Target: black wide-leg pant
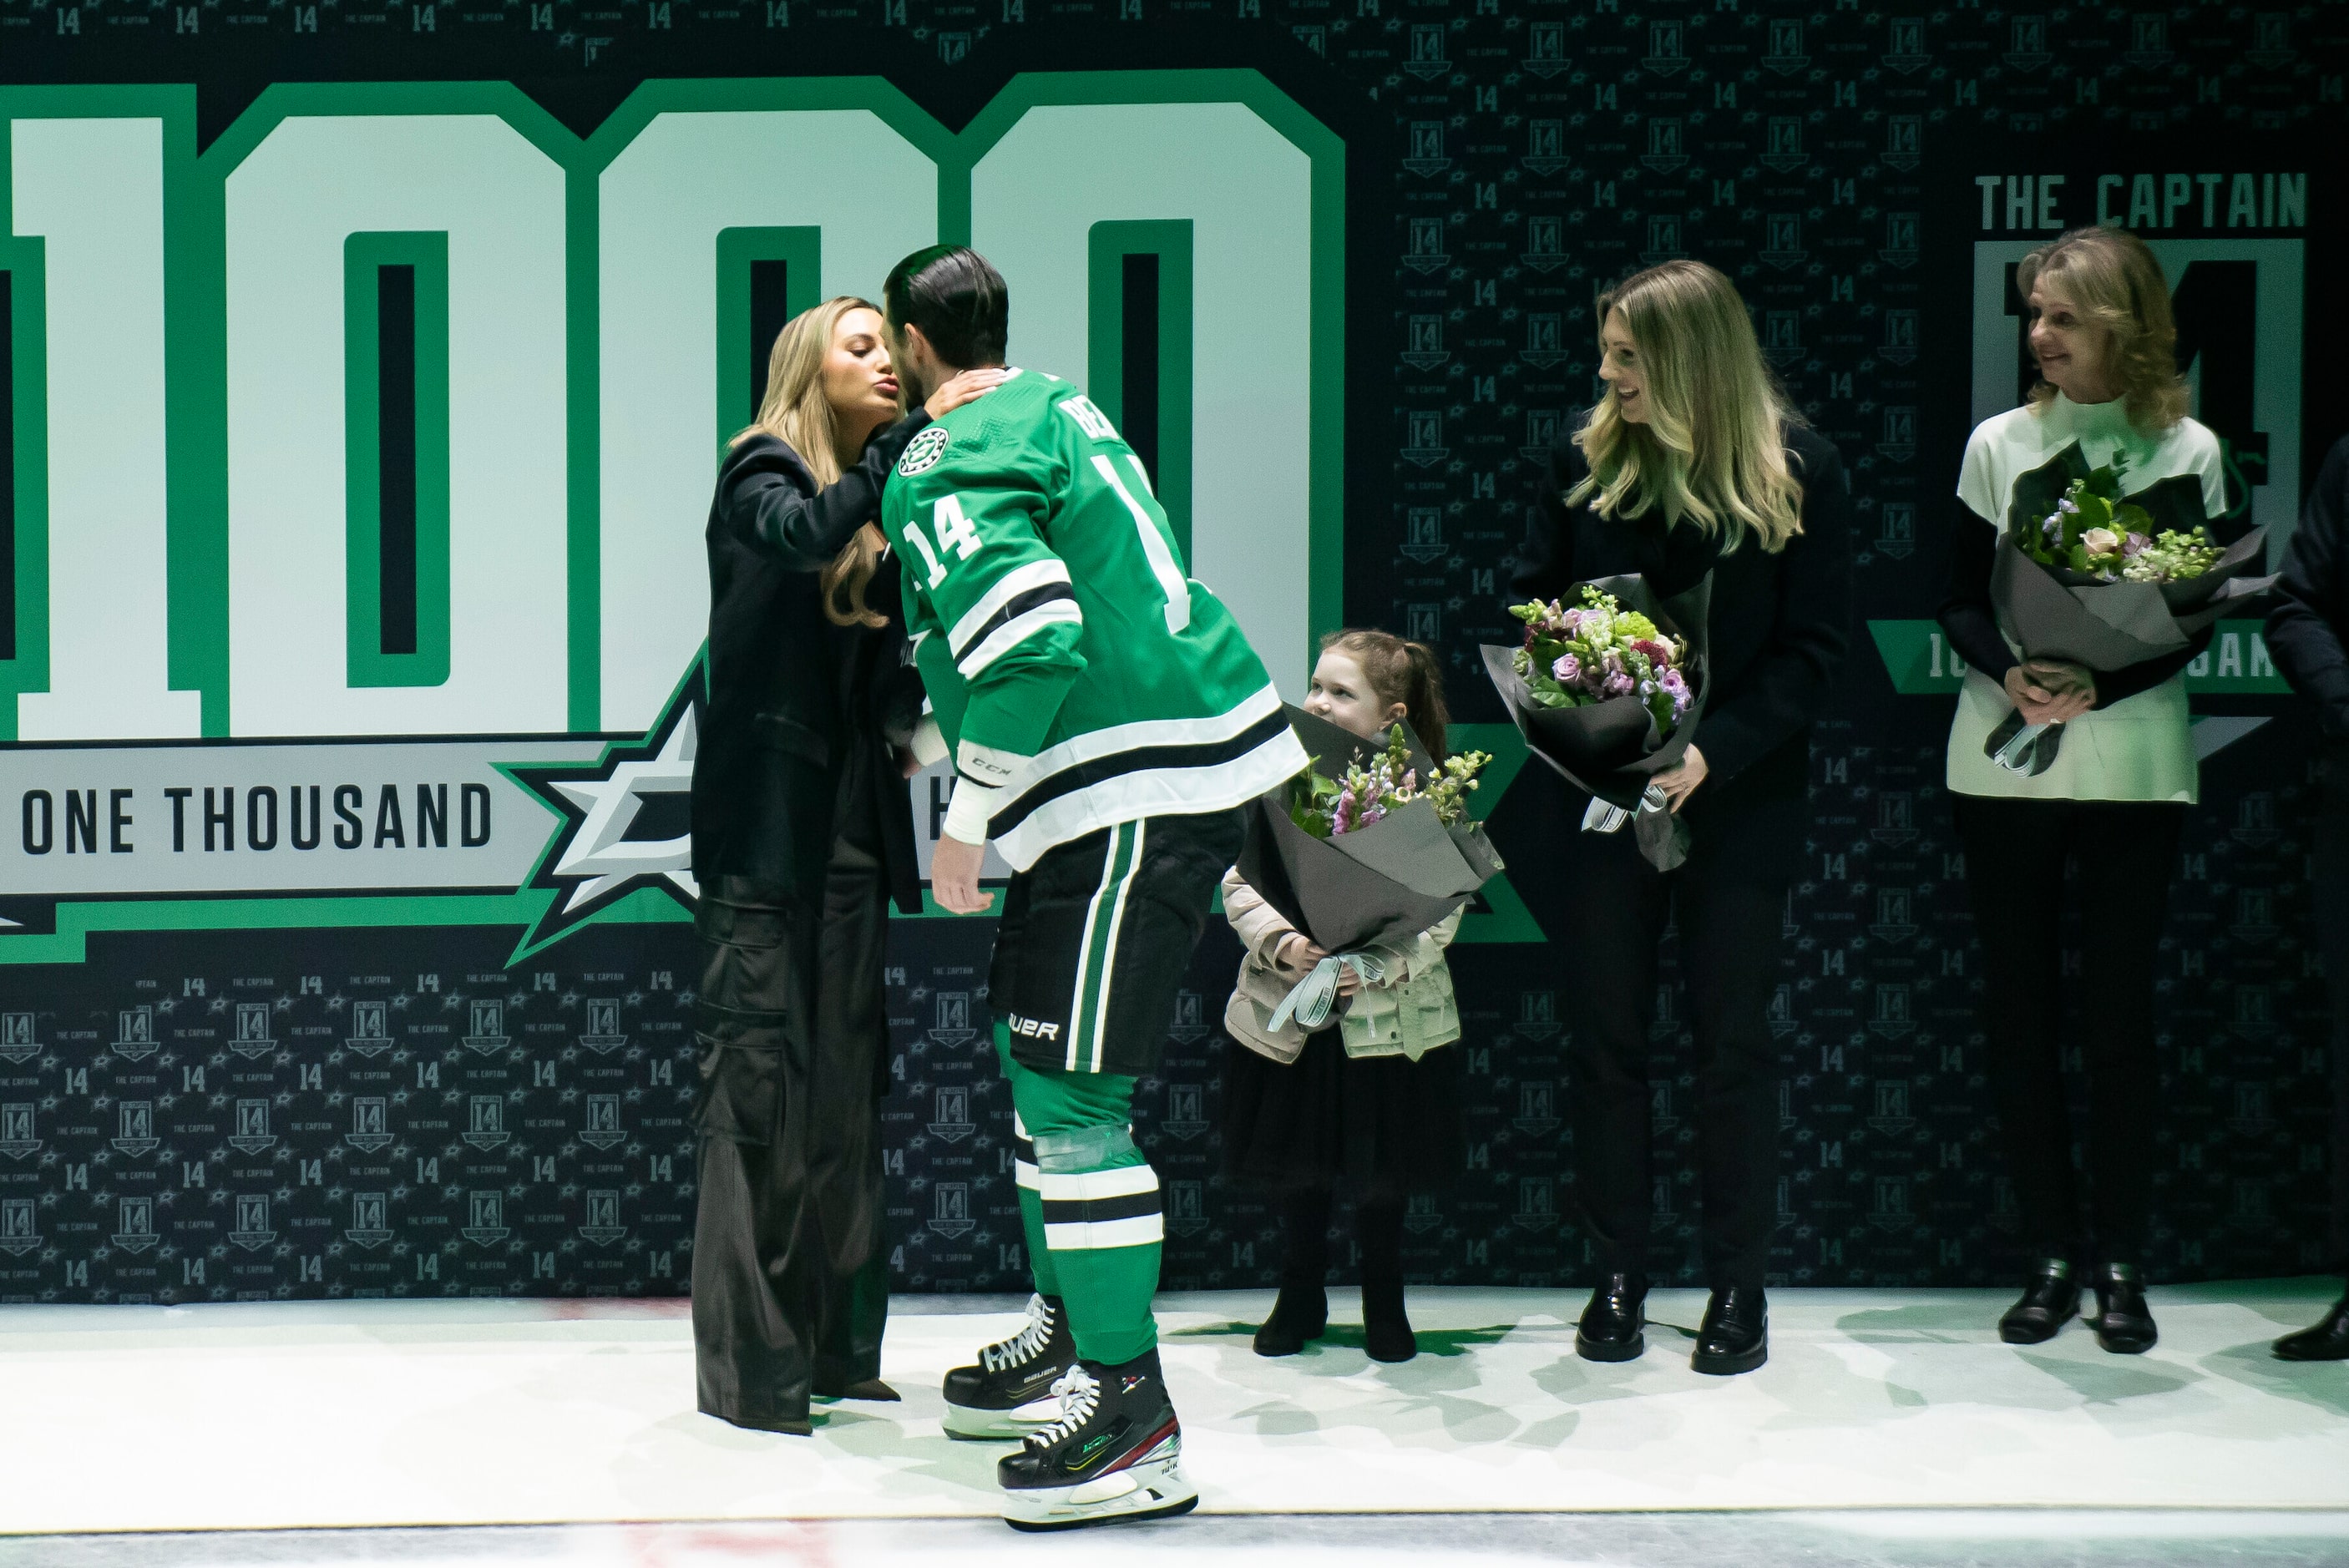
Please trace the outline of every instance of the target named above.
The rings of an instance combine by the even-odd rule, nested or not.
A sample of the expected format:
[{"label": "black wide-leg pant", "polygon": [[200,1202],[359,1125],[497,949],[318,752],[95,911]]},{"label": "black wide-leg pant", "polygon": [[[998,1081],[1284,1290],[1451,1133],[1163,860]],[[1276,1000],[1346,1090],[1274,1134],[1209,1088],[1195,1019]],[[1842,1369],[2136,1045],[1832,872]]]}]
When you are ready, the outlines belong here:
[{"label": "black wide-leg pant", "polygon": [[[2154,1020],[2157,958],[2187,807],[2172,803],[2019,799],[1962,795],[1953,797],[1982,964],[1986,1065],[2028,1257],[2138,1264],[2146,1243],[2158,1089]],[[2067,861],[2076,868],[2081,943],[2080,1047],[2087,1089],[2086,1205],[2082,1204],[2061,1060],[2063,933]]]},{"label": "black wide-leg pant", "polygon": [[1629,827],[1615,834],[1572,833],[1558,874],[1567,890],[1559,938],[1573,968],[1560,978],[1575,1032],[1568,1057],[1578,1198],[1601,1273],[1646,1274],[1653,1208],[1652,1138],[1649,1050],[1657,998],[1658,945],[1671,916],[1677,915],[1681,967],[1697,1054],[1694,1119],[1699,1138],[1702,1255],[1712,1288],[1763,1286],[1776,1213],[1779,1051],[1768,1026],[1768,1008],[1779,981],[1786,882],[1747,872],[1726,845],[1712,846],[1671,873],[1658,873],[1641,857]]},{"label": "black wide-leg pant", "polygon": [[2333,744],[2323,764],[2324,795],[2313,838],[2313,911],[2332,1003],[2331,1057],[2333,1095],[2330,1243],[2334,1269],[2349,1274],[2349,742]]},{"label": "black wide-leg pant", "polygon": [[696,1016],[699,1032],[698,1198],[691,1287],[699,1409],[742,1427],[805,1431],[811,1394],[838,1395],[853,1382],[877,1377],[888,1301],[879,1098],[886,1083],[888,1037],[882,981],[887,894],[878,836],[850,822],[835,841],[821,898],[791,899],[729,877],[702,888],[698,922],[705,955]]}]

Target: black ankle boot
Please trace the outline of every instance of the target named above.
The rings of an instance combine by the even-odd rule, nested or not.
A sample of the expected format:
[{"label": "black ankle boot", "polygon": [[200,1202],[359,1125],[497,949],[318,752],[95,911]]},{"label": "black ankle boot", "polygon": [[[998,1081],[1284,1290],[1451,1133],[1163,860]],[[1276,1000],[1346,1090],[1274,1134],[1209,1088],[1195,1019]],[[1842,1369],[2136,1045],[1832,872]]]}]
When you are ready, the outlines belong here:
[{"label": "black ankle boot", "polygon": [[1580,1316],[1576,1336],[1576,1351],[1580,1357],[1600,1362],[1620,1362],[1639,1357],[1644,1350],[1644,1302],[1649,1287],[1645,1274],[1619,1273],[1607,1275],[1594,1290]]},{"label": "black ankle boot", "polygon": [[1253,1346],[1258,1356],[1272,1357],[1298,1355],[1308,1341],[1321,1338],[1327,1325],[1327,1295],[1321,1284],[1282,1283],[1273,1309],[1254,1336]]},{"label": "black ankle boot", "polygon": [[1701,1325],[1691,1367],[1698,1373],[1719,1376],[1741,1374],[1760,1367],[1767,1359],[1767,1315],[1764,1292],[1759,1287],[1714,1288]]},{"label": "black ankle boot", "polygon": [[1361,1288],[1365,1352],[1371,1360],[1392,1363],[1411,1360],[1417,1353],[1416,1338],[1405,1312],[1403,1284],[1401,1279],[1364,1279]]},{"label": "black ankle boot", "polygon": [[2316,1326],[2277,1339],[2272,1347],[2276,1358],[2295,1361],[2323,1361],[2349,1359],[2349,1294],[2344,1295]]},{"label": "black ankle boot", "polygon": [[2091,1325],[2103,1349],[2116,1354],[2140,1354],[2155,1346],[2158,1336],[2134,1265],[2110,1263],[2099,1270],[2093,1283],[2098,1311]]},{"label": "black ankle boot", "polygon": [[2049,1341],[2077,1311],[2082,1292],[2067,1260],[2051,1258],[2040,1260],[2030,1276],[2020,1299],[2002,1315],[1999,1324],[2000,1337],[2007,1344],[2032,1345]]}]

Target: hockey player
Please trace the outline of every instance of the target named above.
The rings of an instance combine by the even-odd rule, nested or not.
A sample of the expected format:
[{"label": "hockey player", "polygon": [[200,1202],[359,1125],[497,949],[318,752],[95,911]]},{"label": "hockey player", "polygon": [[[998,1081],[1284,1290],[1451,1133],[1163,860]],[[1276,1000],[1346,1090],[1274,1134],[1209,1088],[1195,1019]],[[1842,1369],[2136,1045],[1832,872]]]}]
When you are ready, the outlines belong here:
[{"label": "hockey player", "polygon": [[[1241,805],[1307,765],[1268,675],[1226,609],[1191,580],[1140,459],[1075,385],[1015,367],[989,397],[934,423],[905,447],[885,491],[882,524],[900,560],[916,661],[958,772],[932,870],[935,897],[949,913],[980,913],[993,904],[977,881],[990,840],[1012,868],[988,979],[996,1047],[1013,1096],[1021,1213],[1037,1289],[1026,1327],[947,1377],[947,1429],[962,1436],[1026,1437],[999,1468],[1006,1520],[1018,1529],[1055,1529],[1187,1512],[1197,1494],[1179,1472],[1180,1430],[1159,1364],[1152,1310],[1164,1232],[1158,1181],[1131,1136],[1135,1079],[1154,1070],[1176,991],[1221,877],[1241,847]],[[910,255],[889,274],[883,294],[895,365],[913,398],[961,369],[1003,366],[1009,302],[1002,277],[975,251],[939,245]]]}]

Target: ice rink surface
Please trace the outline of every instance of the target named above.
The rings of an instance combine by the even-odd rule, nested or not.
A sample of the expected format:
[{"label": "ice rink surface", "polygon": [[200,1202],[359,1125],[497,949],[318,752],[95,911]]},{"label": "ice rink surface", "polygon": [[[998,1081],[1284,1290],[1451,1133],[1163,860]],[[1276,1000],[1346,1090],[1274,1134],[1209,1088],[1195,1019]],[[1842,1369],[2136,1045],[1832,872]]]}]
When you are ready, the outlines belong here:
[{"label": "ice rink surface", "polygon": [[[2269,1357],[2269,1340],[2315,1319],[2338,1283],[2313,1279],[2155,1291],[2163,1343],[2145,1357],[2106,1356],[2077,1324],[2049,1345],[2018,1351],[1995,1340],[2003,1292],[1774,1291],[1772,1363],[1744,1378],[1699,1377],[1686,1365],[1702,1293],[1658,1292],[1644,1359],[1602,1367],[1572,1355],[1577,1292],[1414,1289],[1422,1356],[1394,1367],[1364,1358],[1350,1291],[1334,1290],[1331,1335],[1302,1357],[1268,1362],[1247,1341],[1268,1292],[1161,1297],[1164,1355],[1203,1509],[1192,1520],[1114,1532],[1119,1562],[1189,1561],[1211,1548],[1222,1568],[1431,1559],[1642,1564],[2349,1563],[2349,1364],[2291,1366]],[[994,1523],[993,1448],[942,1438],[940,1374],[1016,1324],[1016,1301],[916,1298],[898,1302],[884,1367],[905,1402],[831,1406],[812,1439],[745,1432],[696,1413],[686,1303],[453,1300],[155,1307],[20,1307],[0,1313],[0,1568],[233,1563],[601,1564],[680,1568],[753,1561],[882,1568],[952,1553],[959,1565],[1035,1561],[1039,1547]]]}]

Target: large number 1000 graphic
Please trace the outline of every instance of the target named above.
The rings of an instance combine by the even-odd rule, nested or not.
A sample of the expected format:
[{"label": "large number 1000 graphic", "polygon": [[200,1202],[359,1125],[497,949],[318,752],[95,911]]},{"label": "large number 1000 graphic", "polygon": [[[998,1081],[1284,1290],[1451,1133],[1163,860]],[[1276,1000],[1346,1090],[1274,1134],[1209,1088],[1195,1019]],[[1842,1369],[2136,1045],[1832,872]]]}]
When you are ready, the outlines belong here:
[{"label": "large number 1000 graphic", "polygon": [[678,788],[691,755],[689,686],[708,607],[701,534],[717,449],[753,412],[767,341],[788,315],[833,293],[874,294],[897,257],[939,239],[974,242],[1010,283],[1013,360],[1081,381],[1147,453],[1195,573],[1229,603],[1286,685],[1338,608],[1344,152],[1338,139],[1252,72],[1021,77],[958,136],[878,80],[649,84],[582,141],[514,89],[494,86],[276,87],[199,154],[191,88],[45,88],[0,91],[6,469],[0,471],[0,886],[19,896],[0,957],[75,957],[89,900],[165,893],[215,901],[233,924],[235,895],[302,896],[307,923],[381,923],[422,893],[484,896],[543,935],[656,880],[690,894],[680,860],[629,830],[643,799]]}]

